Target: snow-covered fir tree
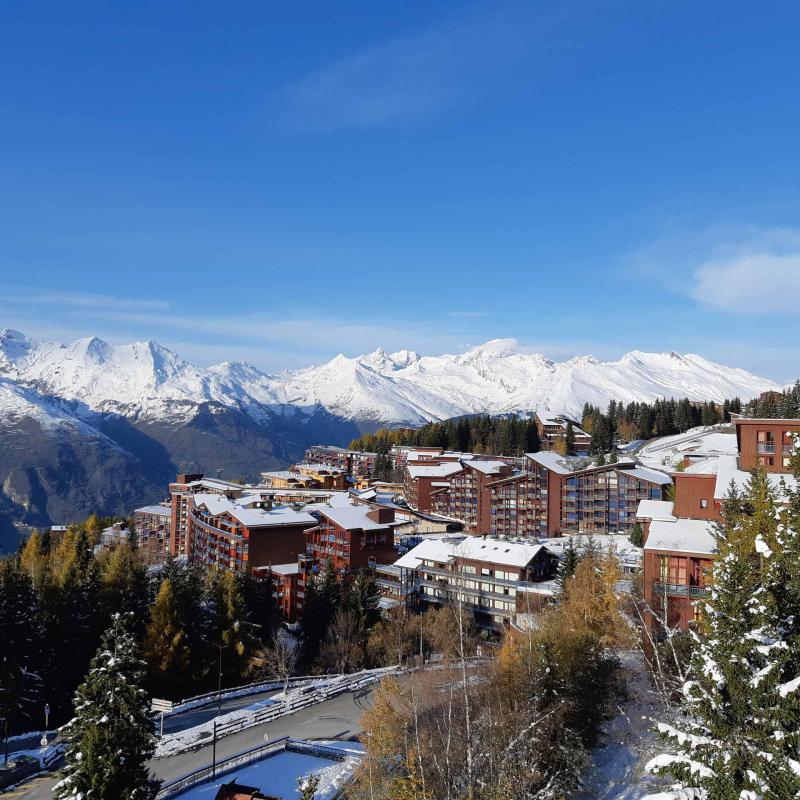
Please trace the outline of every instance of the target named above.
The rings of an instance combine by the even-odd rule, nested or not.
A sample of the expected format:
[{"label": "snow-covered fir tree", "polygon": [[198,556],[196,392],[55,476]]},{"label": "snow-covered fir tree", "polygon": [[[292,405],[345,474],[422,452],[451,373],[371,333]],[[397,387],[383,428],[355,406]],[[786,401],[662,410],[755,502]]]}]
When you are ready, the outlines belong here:
[{"label": "snow-covered fir tree", "polygon": [[690,678],[683,687],[686,718],[680,722],[659,724],[659,731],[674,749],[651,760],[649,769],[675,776],[674,797],[701,800],[788,800],[800,797],[800,762],[798,758],[798,688],[800,684],[800,489],[783,489],[791,495],[788,508],[779,506],[767,475],[757,470],[741,494],[731,487],[717,534],[720,557],[715,565],[710,598],[703,604],[705,621],[694,635],[695,645]]},{"label": "snow-covered fir tree", "polygon": [[92,662],[85,681],[77,691],[75,701],[76,715],[67,728],[72,739],[66,753],[65,777],[54,788],[55,796],[61,800],[68,798],[75,800],[149,800],[155,796],[158,786],[151,778],[146,765],[154,750],[154,731],[149,711],[150,699],[141,687],[144,674],[144,662],[140,660],[134,638],[130,631],[131,620],[129,615],[115,614],[110,626],[104,634],[98,651]]}]

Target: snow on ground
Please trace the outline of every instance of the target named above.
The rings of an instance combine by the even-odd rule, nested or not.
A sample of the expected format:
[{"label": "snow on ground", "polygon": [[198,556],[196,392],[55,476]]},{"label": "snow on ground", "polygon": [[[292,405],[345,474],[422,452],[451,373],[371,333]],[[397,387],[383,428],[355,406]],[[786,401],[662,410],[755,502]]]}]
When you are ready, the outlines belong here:
[{"label": "snow on ground", "polygon": [[670,469],[683,460],[687,455],[693,458],[714,457],[720,455],[737,455],[737,443],[735,433],[732,426],[701,426],[677,435],[655,439],[648,442],[636,455],[639,461],[647,467],[662,469]]},{"label": "snow on ground", "polygon": [[360,744],[349,742],[324,742],[349,754],[343,762],[291,751],[284,751],[226,774],[214,783],[206,783],[193,787],[181,796],[182,800],[213,800],[221,784],[233,781],[258,788],[267,795],[274,795],[284,800],[294,800],[299,797],[298,785],[301,778],[316,775],[321,779],[315,796],[316,800],[333,800],[351,778],[363,752]]},{"label": "snow on ground", "polygon": [[579,800],[641,800],[646,794],[667,787],[662,780],[644,772],[644,766],[660,749],[662,745],[655,732],[651,720],[663,715],[653,695],[650,680],[639,655],[630,652],[621,654],[628,695],[618,707],[618,713],[605,724],[599,744],[593,751],[590,765],[583,777],[584,789],[579,796]]},{"label": "snow on ground", "polygon": [[322,701],[343,691],[348,691],[378,680],[386,674],[395,671],[395,667],[361,671],[357,673],[327,677],[289,689],[284,696],[283,692],[270,699],[257,701],[243,708],[236,709],[186,729],[167,734],[158,740],[155,754],[156,758],[167,757],[193,748],[212,739],[215,721],[219,734],[225,735],[224,730],[242,730],[264,721],[260,715],[270,706],[275,706],[276,717],[291,713],[308,704]]}]

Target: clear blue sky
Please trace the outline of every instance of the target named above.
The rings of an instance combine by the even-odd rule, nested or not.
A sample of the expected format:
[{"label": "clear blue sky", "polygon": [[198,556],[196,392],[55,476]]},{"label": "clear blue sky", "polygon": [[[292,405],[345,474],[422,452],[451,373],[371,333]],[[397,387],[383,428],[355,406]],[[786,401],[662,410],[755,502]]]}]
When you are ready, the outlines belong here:
[{"label": "clear blue sky", "polygon": [[800,7],[796,3],[692,2],[347,2],[325,3],[159,2],[5,2],[0,12],[0,326],[63,340],[94,333],[116,342],[153,337],[199,364],[239,358],[268,369],[307,365],[336,355],[408,347],[424,353],[453,352],[495,337],[511,337],[554,358],[589,352],[606,359],[632,349],[692,351],[781,380],[800,376]]}]

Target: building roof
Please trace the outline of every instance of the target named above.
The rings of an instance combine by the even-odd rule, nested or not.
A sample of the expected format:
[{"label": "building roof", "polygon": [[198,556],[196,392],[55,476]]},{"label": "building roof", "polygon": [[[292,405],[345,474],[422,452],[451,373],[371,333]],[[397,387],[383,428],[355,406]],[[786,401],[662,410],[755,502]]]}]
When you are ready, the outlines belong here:
[{"label": "building roof", "polygon": [[360,505],[351,505],[346,507],[322,508],[319,513],[335,524],[347,530],[384,530],[397,525],[399,523],[393,522],[379,523],[369,517],[370,506]]},{"label": "building roof", "polygon": [[466,537],[455,549],[454,555],[463,558],[507,566],[525,567],[544,547],[537,543],[519,543],[506,540],[477,537]]},{"label": "building roof", "polygon": [[445,563],[452,557],[452,552],[457,543],[466,538],[466,535],[450,535],[442,537],[427,538],[406,553],[393,563],[396,566],[415,570],[423,560]]},{"label": "building roof", "polygon": [[298,562],[292,562],[292,563],[273,565],[270,567],[271,571],[278,574],[287,576],[290,575],[298,574],[301,570]]},{"label": "building roof", "polygon": [[[739,469],[737,459],[732,456],[720,456],[714,494],[715,500],[724,500],[728,495],[731,482],[740,490],[744,489],[751,476],[750,473]],[[767,473],[767,479],[774,491],[779,502],[787,502],[786,489],[792,489],[798,485],[794,475],[782,473]]]},{"label": "building roof", "polygon": [[156,515],[169,517],[171,515],[171,511],[170,507],[159,505],[148,505],[135,509],[133,513],[143,513]]},{"label": "building roof", "polygon": [[661,485],[665,485],[672,482],[671,477],[665,473],[643,467],[633,467],[635,468],[619,470],[621,474],[632,475],[641,480]]},{"label": "building roof", "polygon": [[526,453],[526,457],[538,463],[551,471],[564,475],[573,473],[574,469],[565,457],[553,451],[542,451],[535,453]]},{"label": "building roof", "polygon": [[[276,506],[269,510],[260,508],[247,508],[236,502],[221,495],[209,493],[195,495],[195,503],[206,507],[211,514],[215,516],[226,512],[248,528],[305,524],[312,525],[316,524],[316,519],[304,511],[297,511],[289,506]],[[253,502],[248,497],[246,501]]]},{"label": "building roof", "polygon": [[422,561],[430,561],[446,563],[455,558],[460,558],[505,566],[524,568],[543,549],[543,545],[534,542],[522,543],[476,536],[449,535],[441,538],[425,540],[395,561],[395,566],[416,569]]},{"label": "building roof", "polygon": [[488,475],[497,474],[503,469],[509,466],[506,462],[495,460],[482,460],[474,459],[468,462],[468,467]]},{"label": "building roof", "polygon": [[645,499],[640,501],[636,514],[637,519],[665,520],[670,521],[676,519],[674,515],[674,502],[669,501],[649,500]]},{"label": "building roof", "polygon": [[292,479],[302,481],[310,480],[308,476],[304,476],[296,472],[288,470],[279,470],[275,471],[261,472],[262,478],[271,478]]},{"label": "building roof", "polygon": [[450,476],[462,471],[463,467],[459,462],[445,462],[447,463],[426,465],[420,464],[409,464],[406,468],[413,479],[425,477],[436,478],[441,478]]},{"label": "building roof", "polygon": [[717,475],[719,464],[719,456],[707,457],[690,464],[677,474],[706,475]]},{"label": "building roof", "polygon": [[320,463],[299,463],[294,465],[295,470],[305,469],[309,471],[324,472],[335,474],[345,474],[347,471],[342,468],[334,466],[330,466]]},{"label": "building roof", "polygon": [[715,524],[712,520],[694,520],[686,519],[662,520],[652,519],[644,550],[652,550],[707,554],[711,555],[717,552],[716,540],[713,532]]}]

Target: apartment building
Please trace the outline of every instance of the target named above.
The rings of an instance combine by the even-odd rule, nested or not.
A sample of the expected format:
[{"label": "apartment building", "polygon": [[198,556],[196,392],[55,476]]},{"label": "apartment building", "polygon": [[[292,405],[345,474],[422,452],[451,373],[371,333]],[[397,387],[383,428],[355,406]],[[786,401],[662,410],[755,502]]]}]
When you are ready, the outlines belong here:
[{"label": "apartment building", "polygon": [[[642,501],[636,515],[645,532],[644,561],[644,594],[655,615],[669,626],[685,630],[700,617],[701,610],[697,601],[707,595],[714,561],[718,554],[713,526],[721,519],[722,505],[732,485],[742,490],[755,467],[764,469],[779,501],[785,498],[785,489],[795,484],[790,463],[794,435],[800,433],[800,420],[760,419],[739,417],[732,421],[736,431],[738,456],[720,455],[697,461],[674,473],[675,503]],[[651,618],[650,624],[657,634],[663,627]]]},{"label": "apartment building", "polygon": [[794,479],[791,473],[791,454],[794,435],[800,434],[800,419],[760,419],[740,417],[732,420],[737,436],[737,456],[724,455],[699,460],[672,474],[675,485],[675,516],[679,518],[717,520],[721,518],[721,507],[732,483],[740,489],[745,485],[752,470],[758,467],[764,470],[778,497],[783,496],[783,483],[793,483]]},{"label": "apartment building", "polygon": [[196,484],[203,479],[203,475],[196,473],[183,473],[177,475],[175,482],[169,484],[169,490],[171,506],[169,551],[172,555],[188,557],[190,552],[191,544],[189,536],[189,526],[188,513],[193,500]]},{"label": "apartment building", "polygon": [[471,459],[462,463],[462,469],[451,474],[447,480],[445,487],[432,484],[431,499],[431,508],[445,516],[460,520],[467,532],[476,533],[489,532],[491,527],[490,491],[489,486],[494,482],[512,475],[514,469],[504,461]]},{"label": "apartment building", "polygon": [[663,636],[665,626],[686,631],[692,623],[700,620],[701,609],[697,601],[706,597],[709,590],[714,559],[718,553],[714,533],[714,522],[710,520],[678,518],[674,513],[674,504],[670,502],[641,501],[636,520],[643,526],[645,537],[643,565],[644,579],[644,598],[651,612],[647,622],[656,638]]},{"label": "apartment building", "polygon": [[534,419],[542,448],[546,450],[558,451],[566,439],[568,424],[572,424],[574,443],[574,454],[579,455],[585,455],[590,452],[591,442],[591,436],[581,429],[577,423],[563,415],[553,415],[542,412],[535,415]]},{"label": "apartment building", "polygon": [[261,472],[262,485],[270,488],[289,489],[301,488],[306,489],[317,487],[317,483],[312,477],[289,470],[279,470],[275,471]]},{"label": "apartment building", "polygon": [[311,514],[288,507],[273,507],[258,498],[246,496],[234,499],[218,494],[205,493],[193,495],[194,502],[188,513],[191,543],[191,562],[210,569],[217,568],[240,572],[250,567],[255,568],[296,561],[305,550],[306,542],[305,531],[315,526],[317,521]]},{"label": "apartment building", "polygon": [[172,511],[171,505],[168,501],[160,504],[145,506],[135,509],[133,515],[133,526],[136,532],[137,546],[143,562],[148,565],[162,564],[169,552],[170,534],[170,522]]},{"label": "apartment building", "polygon": [[316,445],[306,449],[303,460],[307,463],[321,464],[330,467],[336,467],[343,470],[345,474],[355,478],[360,477],[368,477],[373,473],[378,453],[373,452],[349,450],[344,448],[326,445]]},{"label": "apartment building", "polygon": [[202,474],[181,474],[169,486],[171,511],[169,534],[169,552],[176,556],[191,557],[193,529],[190,524],[190,511],[194,506],[196,494],[215,494],[232,500],[247,499],[252,503],[279,505],[303,505],[332,502],[347,503],[347,493],[342,491],[327,490],[300,485],[296,486],[288,483],[284,486],[260,485],[247,485],[204,477]]},{"label": "apartment building", "polygon": [[412,508],[429,511],[462,522],[468,532],[527,537],[557,536],[563,533],[597,534],[611,532],[629,532],[634,525],[637,506],[640,499],[661,499],[672,478],[664,473],[642,467],[631,461],[597,466],[579,467],[579,461],[562,456],[553,451],[526,454],[521,471],[515,470],[507,461],[474,459],[467,461],[436,463],[408,463],[405,474],[405,498]]},{"label": "apartment building", "polygon": [[327,490],[332,490],[341,491],[348,488],[348,474],[344,468],[319,463],[305,462],[293,466],[291,471],[311,480],[314,486]]},{"label": "apartment building", "polygon": [[402,523],[395,521],[395,511],[391,508],[373,508],[363,505],[349,505],[349,506],[321,508],[316,509],[317,524],[305,531],[305,549],[301,561],[305,566],[306,573],[317,570],[328,564],[341,576],[380,564],[393,563],[397,554],[394,544],[394,529]]},{"label": "apartment building", "polygon": [[399,570],[414,572],[419,602],[426,604],[440,604],[457,601],[473,613],[476,624],[491,628],[498,628],[510,623],[519,611],[526,612],[529,608],[527,588],[555,577],[557,558],[541,544],[509,542],[488,537],[459,536],[425,540],[393,563]]},{"label": "apartment building", "polygon": [[453,477],[464,470],[460,460],[450,460],[441,462],[432,461],[428,462],[416,461],[407,463],[404,475],[404,497],[409,506],[414,510],[426,513],[434,511],[439,514],[438,507],[434,508],[434,492],[448,488]]}]

